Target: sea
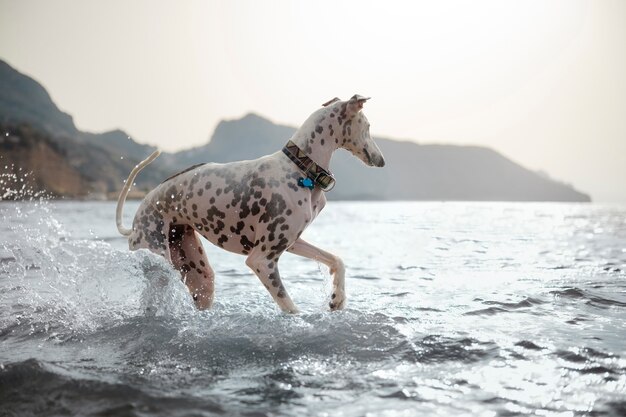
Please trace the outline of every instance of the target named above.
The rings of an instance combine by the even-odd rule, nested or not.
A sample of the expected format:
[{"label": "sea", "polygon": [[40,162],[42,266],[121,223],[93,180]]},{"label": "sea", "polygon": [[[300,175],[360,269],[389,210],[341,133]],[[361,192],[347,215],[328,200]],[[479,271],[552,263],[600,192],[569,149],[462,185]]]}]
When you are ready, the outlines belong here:
[{"label": "sea", "polygon": [[[131,252],[115,227],[115,203],[36,199],[20,202],[0,202],[0,416],[552,416],[626,416],[626,205],[551,203],[417,202],[330,202],[302,238],[343,258],[346,268],[347,308],[330,313],[331,278],[326,266],[286,253],[279,262],[283,282],[301,311],[297,316],[281,313],[261,283],[245,265],[244,258],[204,243],[216,276],[216,302],[210,311],[196,311],[178,273],[163,259],[144,250]],[[125,225],[129,226],[139,202],[126,202]]]}]

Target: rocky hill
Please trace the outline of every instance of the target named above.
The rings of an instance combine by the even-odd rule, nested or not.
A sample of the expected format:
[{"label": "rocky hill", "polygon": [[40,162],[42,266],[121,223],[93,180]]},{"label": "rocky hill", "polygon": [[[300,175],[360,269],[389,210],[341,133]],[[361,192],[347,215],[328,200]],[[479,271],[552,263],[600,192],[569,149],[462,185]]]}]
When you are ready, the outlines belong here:
[{"label": "rocky hill", "polygon": [[91,190],[89,179],[69,163],[69,156],[66,151],[48,136],[26,125],[14,126],[0,125],[0,130],[3,134],[0,138],[0,167],[0,198],[6,200],[23,199],[42,195],[55,197],[68,195],[75,196],[83,196]]},{"label": "rocky hill", "polygon": [[[327,196],[332,199],[385,200],[463,200],[498,201],[590,201],[589,196],[574,189],[570,186],[553,180],[541,174],[530,171],[488,148],[474,146],[426,145],[380,138],[375,138],[386,159],[386,166],[382,169],[370,168],[342,149],[334,155],[330,168],[337,180],[336,188]],[[224,162],[255,158],[279,150],[294,132],[295,128],[275,124],[255,114],[249,114],[240,119],[220,122],[211,139],[206,145],[183,151],[170,156],[167,163],[171,166],[186,166],[207,161]]]},{"label": "rocky hill", "polygon": [[[32,172],[31,183],[37,189],[59,196],[77,197],[112,196],[119,190],[133,166],[151,152],[153,147],[135,142],[124,131],[116,130],[99,134],[78,131],[70,116],[59,109],[41,84],[0,60],[0,168],[15,173]],[[514,201],[590,201],[589,196],[567,185],[526,169],[488,148],[466,146],[428,145],[376,138],[386,160],[384,169],[370,169],[344,151],[338,151],[330,166],[337,179],[337,187],[327,196],[332,199],[405,200],[491,200]],[[279,150],[295,131],[293,127],[278,125],[257,115],[249,114],[240,119],[221,122],[206,145],[172,154],[165,154],[142,172],[137,182],[139,190],[147,190],[171,174],[193,164],[204,162],[224,162],[255,158]],[[0,182],[0,198],[6,194],[7,185]]]}]

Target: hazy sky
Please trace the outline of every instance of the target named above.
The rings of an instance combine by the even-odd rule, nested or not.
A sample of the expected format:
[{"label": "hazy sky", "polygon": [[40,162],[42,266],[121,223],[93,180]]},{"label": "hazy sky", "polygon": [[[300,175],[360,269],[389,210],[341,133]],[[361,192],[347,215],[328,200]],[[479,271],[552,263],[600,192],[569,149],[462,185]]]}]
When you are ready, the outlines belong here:
[{"label": "hazy sky", "polygon": [[0,57],[43,84],[61,109],[71,114],[80,129],[97,132],[121,127],[138,141],[173,151],[205,143],[221,118],[237,118],[252,111],[278,122],[297,126],[322,103],[335,96],[346,98],[355,93],[374,97],[365,108],[374,134],[424,143],[475,144],[489,146],[529,168],[543,171],[590,194],[597,201],[626,201],[626,1],[538,0],[504,1],[258,1],[56,1],[0,0]]}]

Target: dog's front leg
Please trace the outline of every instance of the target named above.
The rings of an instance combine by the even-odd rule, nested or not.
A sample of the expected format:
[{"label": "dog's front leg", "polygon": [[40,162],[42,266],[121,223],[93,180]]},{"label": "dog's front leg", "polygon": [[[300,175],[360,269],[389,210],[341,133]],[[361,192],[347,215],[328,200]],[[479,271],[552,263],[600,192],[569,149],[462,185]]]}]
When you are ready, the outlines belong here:
[{"label": "dog's front leg", "polygon": [[268,259],[267,254],[259,250],[253,250],[246,260],[246,264],[251,268],[258,277],[269,292],[282,311],[292,314],[300,312],[291,299],[282,283],[277,265],[277,260]]},{"label": "dog's front leg", "polygon": [[345,286],[345,268],[342,260],[338,257],[314,246],[299,238],[288,250],[291,253],[321,262],[330,268],[330,272],[333,276],[333,291],[329,305],[331,310],[339,310],[344,308],[346,303]]}]

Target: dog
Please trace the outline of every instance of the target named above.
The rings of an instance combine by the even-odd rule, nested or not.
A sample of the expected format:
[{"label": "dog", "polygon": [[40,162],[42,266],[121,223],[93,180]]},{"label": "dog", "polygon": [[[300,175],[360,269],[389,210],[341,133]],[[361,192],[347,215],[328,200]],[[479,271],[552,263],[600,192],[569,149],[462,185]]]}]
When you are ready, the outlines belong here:
[{"label": "dog", "polygon": [[147,194],[136,211],[131,230],[122,225],[123,206],[131,186],[138,173],[161,153],[157,150],[132,170],[119,196],[116,212],[117,229],[128,238],[130,251],[145,248],[166,258],[180,272],[197,308],[203,310],[211,307],[214,299],[214,274],[200,241],[199,236],[228,251],[247,256],[245,263],[258,277],[283,312],[297,313],[298,309],[285,289],[279,274],[278,261],[285,251],[321,262],[329,268],[333,278],[333,291],[329,305],[331,310],[342,310],[346,304],[344,264],[340,258],[306,242],[299,237],[326,205],[325,192],[333,188],[335,180],[328,169],[332,154],[342,147],[369,166],[384,167],[384,156],[369,134],[369,122],[361,110],[369,97],[355,95],[345,102],[335,97],[309,116],[281,151],[253,160],[222,164],[210,163],[195,165],[170,177]]}]

